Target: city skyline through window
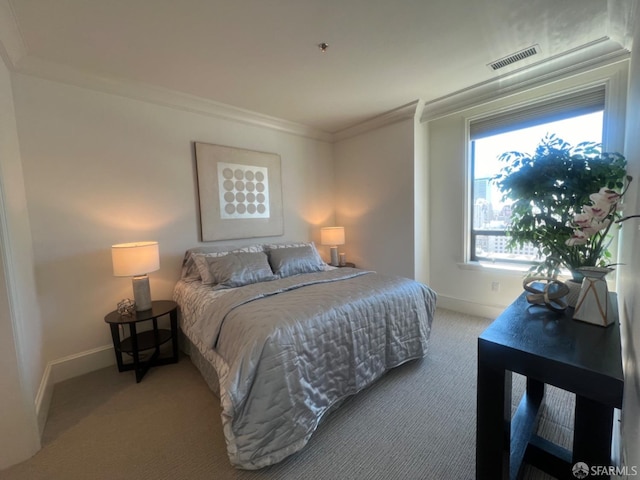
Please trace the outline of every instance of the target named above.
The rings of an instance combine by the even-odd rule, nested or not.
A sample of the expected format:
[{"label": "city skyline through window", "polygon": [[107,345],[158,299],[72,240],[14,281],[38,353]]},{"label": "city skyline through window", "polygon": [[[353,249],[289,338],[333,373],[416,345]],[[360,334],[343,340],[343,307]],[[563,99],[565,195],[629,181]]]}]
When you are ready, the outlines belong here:
[{"label": "city skyline through window", "polygon": [[506,249],[507,238],[505,233],[510,221],[510,211],[508,203],[503,202],[502,195],[491,180],[504,165],[497,158],[506,151],[517,151],[533,154],[540,141],[548,134],[554,134],[574,147],[583,141],[602,143],[603,110],[596,112],[475,139],[471,143],[473,186],[473,198],[471,208],[471,260],[481,260],[522,262],[531,262],[536,259],[537,251],[535,245],[526,245],[511,252]]}]

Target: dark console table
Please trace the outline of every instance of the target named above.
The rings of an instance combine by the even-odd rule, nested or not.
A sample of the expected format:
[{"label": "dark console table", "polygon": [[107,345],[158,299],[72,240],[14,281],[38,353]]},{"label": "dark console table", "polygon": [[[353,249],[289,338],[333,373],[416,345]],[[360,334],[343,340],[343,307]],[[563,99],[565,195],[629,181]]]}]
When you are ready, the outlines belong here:
[{"label": "dark console table", "polygon": [[[478,337],[476,480],[518,479],[521,474],[522,463],[529,463],[559,479],[575,479],[571,469],[578,461],[590,466],[611,466],[611,446],[614,408],[621,408],[623,395],[623,377],[618,319],[606,329],[571,319],[573,309],[569,309],[564,313],[555,313],[543,307],[528,304],[523,293]],[[535,434],[540,406],[544,399],[545,383],[576,393],[574,435],[572,452],[551,443]],[[514,416],[511,418],[511,372],[527,376],[526,391]],[[618,304],[613,293],[613,305]]]}]

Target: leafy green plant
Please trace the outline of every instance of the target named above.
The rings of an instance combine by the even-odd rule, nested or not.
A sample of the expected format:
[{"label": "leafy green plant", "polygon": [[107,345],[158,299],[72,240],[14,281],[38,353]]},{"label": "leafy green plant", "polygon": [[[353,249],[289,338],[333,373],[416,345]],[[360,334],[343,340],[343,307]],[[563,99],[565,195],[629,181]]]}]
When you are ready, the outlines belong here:
[{"label": "leafy green plant", "polygon": [[[537,247],[541,262],[532,268],[531,272],[555,276],[563,266],[572,271],[583,266],[603,266],[612,257],[603,238],[582,244],[566,244],[574,231],[574,216],[582,212],[582,206],[591,204],[590,196],[603,188],[619,191],[624,190],[626,174],[626,161],[623,155],[616,153],[603,153],[599,144],[584,141],[574,147],[552,134],[544,137],[533,154],[512,151],[503,153],[498,159],[505,165],[493,179],[503,195],[503,201],[511,201],[511,221],[507,228],[508,241],[506,247],[511,248],[529,243]],[[619,216],[615,210],[612,215]]]}]

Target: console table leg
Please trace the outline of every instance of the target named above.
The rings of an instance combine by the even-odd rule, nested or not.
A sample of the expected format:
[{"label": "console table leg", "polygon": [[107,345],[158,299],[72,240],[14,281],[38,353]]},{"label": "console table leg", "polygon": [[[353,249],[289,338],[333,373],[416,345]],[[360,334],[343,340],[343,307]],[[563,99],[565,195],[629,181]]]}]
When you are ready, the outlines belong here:
[{"label": "console table leg", "polygon": [[[574,431],[573,462],[583,462],[590,466],[611,466],[611,449],[613,422],[613,408],[576,394],[575,420]],[[601,478],[610,478],[606,476]]]},{"label": "console table leg", "polygon": [[477,409],[476,467],[476,480],[495,480],[509,477],[510,428],[511,406],[511,371],[497,370],[488,366],[479,358],[478,364]]}]

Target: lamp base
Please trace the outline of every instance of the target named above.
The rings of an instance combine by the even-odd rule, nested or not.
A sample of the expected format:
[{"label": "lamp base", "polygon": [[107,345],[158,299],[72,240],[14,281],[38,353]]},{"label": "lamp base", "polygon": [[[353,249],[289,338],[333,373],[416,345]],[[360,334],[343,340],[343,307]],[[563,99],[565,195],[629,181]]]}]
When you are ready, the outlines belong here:
[{"label": "lamp base", "polygon": [[330,252],[331,258],[330,265],[335,266],[339,266],[338,253],[338,248],[337,246],[334,246],[330,247]]},{"label": "lamp base", "polygon": [[141,276],[134,276],[132,280],[135,305],[136,311],[143,311],[150,310],[152,307],[150,291],[149,279],[148,275],[143,275]]}]

